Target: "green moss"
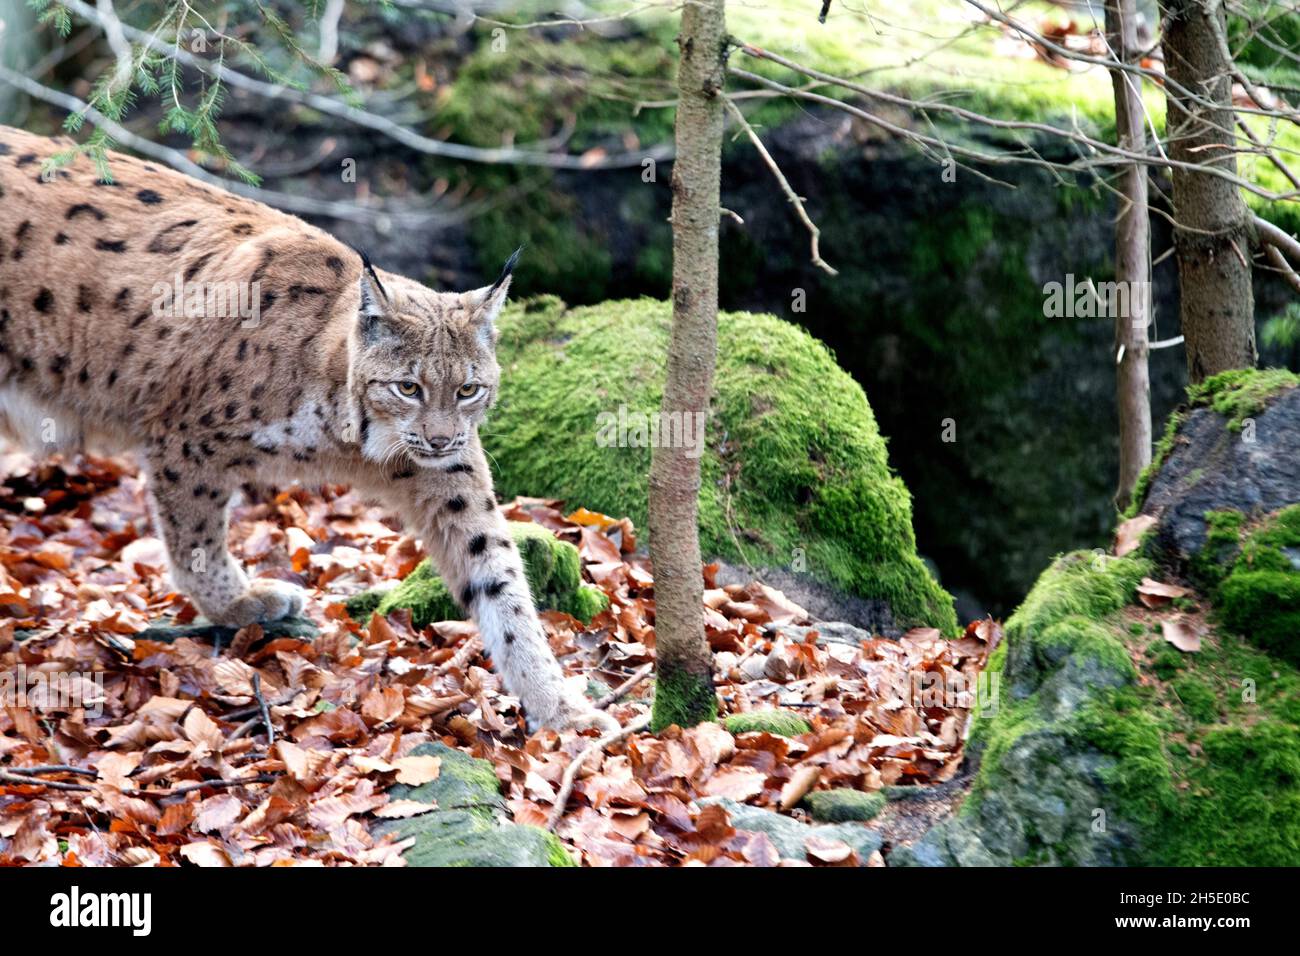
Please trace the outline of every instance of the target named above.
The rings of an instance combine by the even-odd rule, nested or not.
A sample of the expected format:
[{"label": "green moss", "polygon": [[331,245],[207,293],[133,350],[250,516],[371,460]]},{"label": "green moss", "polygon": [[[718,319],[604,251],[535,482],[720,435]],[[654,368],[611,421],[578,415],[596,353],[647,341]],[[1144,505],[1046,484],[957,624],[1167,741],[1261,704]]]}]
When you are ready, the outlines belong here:
[{"label": "green moss", "polygon": [[1194,406],[1208,406],[1227,418],[1229,430],[1240,431],[1245,418],[1257,415],[1266,408],[1270,400],[1280,392],[1300,384],[1300,376],[1285,369],[1239,369],[1222,372],[1188,388],[1189,399]]},{"label": "green moss", "polygon": [[1217,603],[1224,625],[1247,638],[1258,646],[1292,662],[1300,662],[1300,557],[1300,505],[1293,505],[1267,520],[1246,537],[1237,560],[1217,591]]},{"label": "green moss", "polygon": [[789,711],[773,710],[761,710],[738,714],[724,718],[723,725],[727,731],[733,734],[740,734],[750,732],[764,732],[781,736],[794,737],[810,732],[811,726],[803,717]]},{"label": "green moss", "polygon": [[[1004,853],[1017,845],[1020,863],[1125,862],[1147,865],[1296,865],[1300,860],[1300,675],[1294,665],[1226,632],[1207,634],[1199,654],[1182,654],[1157,635],[1125,627],[1115,613],[1130,595],[1147,562],[1094,561],[1080,554],[1055,561],[1011,620],[988,670],[1007,677],[1004,703],[991,720],[975,720],[970,750],[979,760],[979,774],[956,822]],[[1277,575],[1295,580],[1285,548],[1300,540],[1300,506],[1273,517],[1244,539],[1233,575]],[[1119,686],[1094,686],[1080,705],[1062,715],[1051,708],[1053,683],[1063,669],[1090,658],[1129,673]],[[1061,785],[1015,776],[1048,766],[1087,767]],[[1259,613],[1267,604],[1264,593],[1287,608],[1292,593],[1275,581],[1259,587]],[[1069,803],[1069,793],[1083,793],[1105,815],[1089,820]],[[1123,640],[1134,641],[1144,678],[1138,681]],[[1242,521],[1225,513],[1216,526],[1235,537]],[[1024,815],[1026,831],[1005,830],[1008,812]],[[1065,802],[1063,824],[1051,809],[1058,792]],[[1020,833],[1024,843],[998,843],[1002,832]],[[1090,856],[1103,836],[1109,848],[1105,857]],[[1023,788],[1049,787],[1021,798]]]},{"label": "green moss", "polygon": [[1213,592],[1230,570],[1240,550],[1240,539],[1246,516],[1239,512],[1231,509],[1206,512],[1205,517],[1207,530],[1205,543],[1200,551],[1193,556],[1190,563],[1192,577],[1203,587]]},{"label": "green moss", "polygon": [[1102,620],[1128,604],[1142,578],[1151,573],[1152,565],[1149,560],[1132,555],[1116,558],[1081,551],[1059,557],[1044,574],[1006,625],[1007,636],[1017,645],[1032,647],[1049,628],[1067,618],[1082,618],[1094,621]]},{"label": "green moss", "polygon": [[383,593],[375,611],[381,615],[386,615],[399,608],[410,610],[413,625],[419,628],[438,621],[463,619],[465,614],[451,594],[445,583],[434,571],[427,559],[416,566],[399,585]]},{"label": "green moss", "polygon": [[886,804],[887,800],[885,794],[878,792],[867,792],[839,788],[826,791],[816,791],[808,794],[803,801],[815,821],[834,823],[855,821],[866,822],[874,818]]},{"label": "green moss", "polygon": [[1218,707],[1213,688],[1198,676],[1190,675],[1173,682],[1173,691],[1190,717],[1199,723],[1206,724],[1214,722],[1218,716]]},{"label": "green moss", "polygon": [[[1161,728],[1133,687],[1101,692],[1075,715],[1070,731],[1113,761],[1100,772],[1109,790],[1107,813],[1117,818],[1109,824],[1136,826],[1144,835],[1161,826],[1174,804],[1173,779],[1163,748]],[[1159,852],[1145,841],[1141,852]]]},{"label": "green moss", "polygon": [[[1146,652],[1146,657],[1152,671],[1162,680],[1171,680],[1187,666],[1187,655],[1172,646],[1162,639],[1152,644]],[[1159,628],[1153,628],[1153,632],[1159,633]]]},{"label": "green moss", "polygon": [[1072,615],[1030,635],[1031,645],[1041,667],[1048,670],[1073,655],[1096,670],[1115,673],[1128,678],[1137,677],[1125,647],[1110,628],[1080,615]]},{"label": "green moss", "polygon": [[[885,445],[862,389],[838,367],[828,349],[797,328],[772,316],[732,313],[719,316],[718,372],[701,462],[700,537],[704,553],[746,562],[791,568],[864,597],[888,600],[901,627],[925,624],[956,632],[952,602],[917,555],[908,491],[889,468]],[[558,300],[546,299],[512,307],[501,320],[502,397],[487,436],[488,448],[505,467],[496,479],[503,494],[549,494],[610,514],[626,514],[644,528],[651,448],[639,446],[634,427],[619,431],[619,423],[658,413],[671,310],[662,302],[643,300],[606,303],[600,307],[566,310]]]},{"label": "green moss", "polygon": [[377,609],[384,596],[384,591],[380,589],[371,589],[351,596],[343,603],[350,617],[357,621],[362,622],[368,621]]},{"label": "green moss", "polygon": [[416,746],[411,755],[434,755],[442,761],[437,779],[417,787],[396,784],[387,791],[393,800],[413,800],[438,806],[436,811],[404,819],[380,822],[374,828],[377,835],[392,834],[399,840],[413,838],[415,843],[402,854],[410,867],[438,867],[573,866],[577,865],[557,837],[539,828],[507,822],[499,783],[491,764],[439,743]]},{"label": "green moss", "polygon": [[686,728],[717,719],[717,702],[709,674],[697,675],[679,668],[668,667],[661,662],[657,673],[650,729],[656,734],[673,725]]},{"label": "green moss", "polygon": [[[580,556],[574,546],[557,538],[542,526],[531,522],[508,522],[510,533],[520,553],[531,592],[538,607],[561,610],[586,623],[610,605],[608,597],[601,589],[582,583]],[[413,626],[421,628],[438,621],[464,619],[465,612],[426,559],[419,563],[398,586],[388,590],[372,590],[353,596],[345,604],[351,617],[364,623],[375,612],[385,615],[399,608],[410,610]]]}]

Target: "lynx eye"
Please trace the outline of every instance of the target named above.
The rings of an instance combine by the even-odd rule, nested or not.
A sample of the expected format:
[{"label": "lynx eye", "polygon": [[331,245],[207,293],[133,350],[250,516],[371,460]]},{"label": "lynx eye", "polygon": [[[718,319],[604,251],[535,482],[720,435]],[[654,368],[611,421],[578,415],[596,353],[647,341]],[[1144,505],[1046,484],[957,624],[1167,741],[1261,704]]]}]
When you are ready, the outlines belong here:
[{"label": "lynx eye", "polygon": [[469,383],[460,387],[457,391],[457,396],[461,399],[469,399],[475,397],[481,390],[481,386],[477,384]]},{"label": "lynx eye", "polygon": [[396,389],[401,396],[408,397],[414,397],[420,394],[420,387],[417,383],[410,381],[403,381],[395,384]]}]

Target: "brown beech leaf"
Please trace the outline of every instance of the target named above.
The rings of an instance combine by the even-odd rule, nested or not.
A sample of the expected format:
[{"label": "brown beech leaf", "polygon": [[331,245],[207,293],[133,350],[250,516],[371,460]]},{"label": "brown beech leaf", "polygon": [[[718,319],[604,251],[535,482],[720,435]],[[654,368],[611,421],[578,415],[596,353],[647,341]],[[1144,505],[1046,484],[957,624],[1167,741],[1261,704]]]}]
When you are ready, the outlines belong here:
[{"label": "brown beech leaf", "polygon": [[1156,517],[1149,515],[1138,515],[1121,523],[1117,529],[1114,546],[1114,551],[1117,557],[1122,557],[1130,553],[1138,547],[1142,535],[1157,522]]},{"label": "brown beech leaf", "polygon": [[1170,604],[1174,599],[1186,597],[1193,593],[1190,589],[1176,585],[1159,582],[1145,576],[1137,589],[1137,593],[1140,600],[1146,607],[1154,609]]},{"label": "brown beech leaf", "polygon": [[1162,635],[1165,640],[1181,651],[1188,653],[1195,653],[1201,651],[1201,635],[1200,631],[1181,618],[1165,620],[1161,622]]}]

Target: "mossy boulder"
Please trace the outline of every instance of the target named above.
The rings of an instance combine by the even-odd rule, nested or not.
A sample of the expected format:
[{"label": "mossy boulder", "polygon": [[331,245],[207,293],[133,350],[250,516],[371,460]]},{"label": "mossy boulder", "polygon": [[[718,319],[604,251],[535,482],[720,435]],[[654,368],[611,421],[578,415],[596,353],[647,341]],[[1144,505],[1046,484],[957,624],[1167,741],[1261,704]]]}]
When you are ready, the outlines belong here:
[{"label": "mossy boulder", "polygon": [[955,817],[933,828],[921,841],[890,856],[894,865],[1300,865],[1300,728],[1300,671],[1223,629],[1204,634],[1200,653],[1183,654],[1166,643],[1156,628],[1138,627],[1124,614],[1142,577],[1153,571],[1151,560],[1136,556],[1116,559],[1082,552],[1056,560],[1006,625],[1005,639],[989,663],[993,692],[978,703],[968,753],[978,769],[970,794]]},{"label": "mossy boulder", "polygon": [[1144,550],[1160,563],[1192,580],[1211,599],[1224,626],[1290,662],[1300,661],[1300,506],[1300,460],[1294,455],[1300,439],[1300,376],[1278,369],[1224,371],[1188,389],[1189,407],[1172,417],[1152,465],[1141,484],[1142,495],[1135,509],[1158,520]]},{"label": "mossy boulder", "polygon": [[1170,558],[1185,564],[1203,547],[1207,534],[1207,513],[1230,510],[1257,517],[1300,501],[1300,472],[1292,450],[1300,445],[1300,376],[1281,369],[1257,370],[1226,371],[1188,389],[1188,404],[1171,415],[1148,468],[1139,479],[1128,515],[1145,514],[1157,516],[1160,545]]},{"label": "mossy boulder", "polygon": [[[520,552],[533,598],[538,607],[563,611],[586,623],[609,605],[608,597],[600,590],[582,581],[579,553],[573,545],[557,538],[545,528],[532,522],[508,522],[510,533]],[[397,609],[409,609],[414,626],[421,628],[436,621],[465,619],[466,613],[427,560],[420,562],[395,588],[369,590],[353,596],[344,603],[354,620],[366,622],[374,612],[385,615]]]},{"label": "mossy boulder", "polygon": [[1264,649],[1294,664],[1300,664],[1300,505],[1292,505],[1247,531],[1242,523],[1218,518],[1219,548],[1232,548],[1229,533],[1236,536],[1236,558],[1215,591],[1216,604],[1224,625]]},{"label": "mossy boulder", "polygon": [[430,867],[576,866],[575,862],[557,838],[538,827],[508,823],[500,787],[491,764],[439,743],[417,746],[411,754],[436,756],[442,761],[438,778],[417,788],[398,784],[388,791],[393,800],[414,800],[438,805],[436,810],[415,817],[378,823],[373,829],[376,835],[394,834],[397,841],[413,837],[416,842],[402,854],[409,866]]},{"label": "mossy boulder", "polygon": [[[893,629],[927,624],[954,633],[957,624],[951,600],[916,553],[909,493],[889,466],[885,444],[862,389],[839,368],[829,350],[797,327],[766,314],[720,314],[718,364],[710,419],[699,444],[691,430],[678,437],[701,451],[700,536],[705,555],[807,573],[813,579],[885,605]],[[646,525],[647,478],[651,455],[647,426],[660,404],[671,309],[665,302],[644,299],[569,310],[560,300],[548,296],[512,306],[501,319],[498,351],[503,370],[501,398],[484,441],[501,466],[496,483],[503,494],[552,495]]]},{"label": "mossy boulder", "polygon": [[782,736],[793,737],[810,732],[811,726],[807,720],[797,714],[788,711],[772,710],[762,710],[736,714],[725,718],[722,722],[726,730],[734,735],[750,732],[763,732]]},{"label": "mossy boulder", "polygon": [[883,808],[888,800],[883,792],[865,792],[843,788],[837,788],[832,790],[811,792],[805,797],[803,804],[809,811],[814,820],[831,823],[855,821],[864,822],[872,820]]}]

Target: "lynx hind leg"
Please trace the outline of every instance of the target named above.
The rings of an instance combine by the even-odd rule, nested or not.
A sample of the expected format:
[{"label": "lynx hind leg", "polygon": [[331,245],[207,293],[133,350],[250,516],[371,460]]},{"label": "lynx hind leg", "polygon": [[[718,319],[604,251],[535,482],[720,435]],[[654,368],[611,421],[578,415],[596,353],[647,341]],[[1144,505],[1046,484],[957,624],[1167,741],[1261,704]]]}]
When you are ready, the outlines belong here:
[{"label": "lynx hind leg", "polygon": [[[420,505],[425,514],[422,525],[431,559],[464,608],[473,614],[485,647],[508,692],[520,698],[531,730],[540,727],[583,729],[593,727],[603,732],[617,731],[619,725],[612,717],[596,709],[579,693],[568,691],[563,670],[552,652],[532,601],[521,559],[488,485],[448,482],[441,487],[433,486]],[[487,474],[486,463],[480,463],[475,473]]]},{"label": "lynx hind leg", "polygon": [[228,488],[203,483],[195,476],[161,465],[150,469],[150,493],[154,522],[168,549],[173,582],[211,622],[237,627],[299,614],[303,604],[301,591],[286,582],[258,579],[250,582],[227,548],[227,512],[231,494]]}]

